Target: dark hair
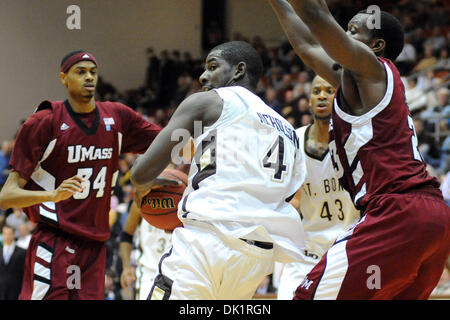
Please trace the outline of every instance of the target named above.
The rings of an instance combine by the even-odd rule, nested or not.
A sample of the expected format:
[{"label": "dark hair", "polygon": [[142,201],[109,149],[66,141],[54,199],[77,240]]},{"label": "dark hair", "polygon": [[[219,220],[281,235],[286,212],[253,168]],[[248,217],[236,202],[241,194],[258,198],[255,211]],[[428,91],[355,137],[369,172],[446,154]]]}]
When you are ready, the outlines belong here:
[{"label": "dark hair", "polygon": [[7,224],[5,224],[1,227],[3,228],[7,228],[12,230],[15,231],[15,227],[12,227],[14,226]]},{"label": "dark hair", "polygon": [[240,62],[246,62],[246,67],[247,73],[250,81],[250,85],[254,88],[256,88],[261,77],[263,72],[263,65],[262,60],[259,54],[249,43],[242,41],[230,41],[232,42],[227,42],[214,47],[211,51],[219,50],[222,52],[220,54],[224,59],[228,63],[233,66],[237,65]]},{"label": "dark hair", "polygon": [[76,50],[78,51],[73,51],[69,53],[65,56],[64,57],[61,62],[61,66],[60,64],[61,68],[65,62],[71,57],[74,55],[84,52],[87,52],[83,50]]},{"label": "dark hair", "polygon": [[[383,39],[386,43],[383,56],[391,61],[395,61],[403,49],[404,45],[404,30],[402,25],[398,19],[390,13],[381,10],[380,15],[380,21],[381,27],[371,29],[373,38],[378,38]],[[368,12],[366,8],[358,13],[371,14],[373,12]]]}]

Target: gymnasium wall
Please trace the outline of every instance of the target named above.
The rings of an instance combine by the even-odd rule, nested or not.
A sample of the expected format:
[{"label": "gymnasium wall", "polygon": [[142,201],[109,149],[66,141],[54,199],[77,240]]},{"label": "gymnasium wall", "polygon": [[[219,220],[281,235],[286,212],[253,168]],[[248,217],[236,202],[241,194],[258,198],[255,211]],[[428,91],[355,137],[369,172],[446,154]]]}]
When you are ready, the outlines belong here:
[{"label": "gymnasium wall", "polygon": [[285,37],[284,33],[268,1],[266,0],[227,0],[227,29],[228,37],[232,37],[235,32],[238,32],[251,40],[255,36],[260,36],[268,46],[274,45],[279,46],[279,41]]},{"label": "gymnasium wall", "polygon": [[[146,65],[145,50],[148,46],[152,46],[158,54],[162,49],[190,51],[195,58],[201,58],[201,30],[202,0],[18,0],[0,0],[0,37],[2,44],[0,52],[0,77],[1,111],[0,142],[11,137],[17,130],[20,120],[29,117],[38,103],[45,99],[65,99],[65,91],[59,81],[59,62],[66,53],[78,49],[90,50],[99,61],[101,74],[106,81],[110,82],[122,91],[138,87],[143,83]],[[226,9],[228,37],[237,31],[250,38],[258,34],[269,43],[284,35],[267,1],[259,0],[227,0]],[[81,30],[69,30],[66,26],[66,21],[70,15],[65,12],[72,3],[78,5],[81,10]]]}]

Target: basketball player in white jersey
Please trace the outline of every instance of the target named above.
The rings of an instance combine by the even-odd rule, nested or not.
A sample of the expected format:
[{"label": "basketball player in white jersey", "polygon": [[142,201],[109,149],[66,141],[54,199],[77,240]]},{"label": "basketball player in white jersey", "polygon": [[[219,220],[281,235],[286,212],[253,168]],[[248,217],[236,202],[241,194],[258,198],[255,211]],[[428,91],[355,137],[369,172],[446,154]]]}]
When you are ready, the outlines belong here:
[{"label": "basketball player in white jersey", "polygon": [[[141,218],[140,210],[133,201],[121,235],[120,250],[120,255],[122,260],[123,268],[121,279],[121,283],[122,287],[128,287],[127,279],[136,277],[136,300],[146,300],[154,280],[158,272],[158,264],[163,253],[169,250],[171,246],[171,233],[165,231],[157,228],[151,225],[145,220]],[[133,248],[133,235],[138,245],[140,254],[137,258],[137,267],[135,272],[131,264],[131,256]]]},{"label": "basketball player in white jersey", "polygon": [[310,97],[310,107],[314,116],[313,124],[302,127],[296,130],[300,140],[300,148],[305,158],[307,170],[306,180],[294,197],[291,202],[298,210],[301,216],[306,238],[306,245],[302,255],[302,262],[285,264],[282,270],[278,291],[278,300],[292,300],[298,286],[309,272],[319,261],[322,256],[338,236],[348,230],[349,225],[356,222],[360,217],[360,212],[355,208],[349,195],[338,182],[338,177],[332,163],[328,147],[329,133],[329,126],[335,89],[321,77],[317,76],[313,79]]},{"label": "basketball player in white jersey", "polygon": [[304,160],[299,148],[299,140],[292,126],[253,93],[263,72],[261,58],[249,43],[236,41],[222,44],[214,48],[206,58],[205,70],[199,79],[205,92],[193,94],[182,102],[166,126],[149,149],[136,162],[131,171],[131,179],[137,190],[137,203],[150,187],[152,182],[171,160],[172,149],[179,144],[180,128],[194,137],[195,152],[189,175],[188,184],[179,209],[179,216],[185,227],[175,229],[172,235],[172,250],[160,260],[159,272],[148,299],[191,299],[195,300],[218,299],[251,299],[261,281],[273,271],[274,261],[287,262],[299,261],[304,243],[304,236],[300,216],[289,201],[303,183],[306,172]]}]

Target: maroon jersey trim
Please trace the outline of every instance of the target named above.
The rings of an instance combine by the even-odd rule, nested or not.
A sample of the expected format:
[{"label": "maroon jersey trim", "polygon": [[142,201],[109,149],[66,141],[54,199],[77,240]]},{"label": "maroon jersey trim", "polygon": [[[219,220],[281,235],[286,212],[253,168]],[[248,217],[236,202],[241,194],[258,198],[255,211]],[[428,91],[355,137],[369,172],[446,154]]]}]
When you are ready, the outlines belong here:
[{"label": "maroon jersey trim", "polygon": [[373,118],[387,107],[391,101],[394,91],[394,80],[393,73],[388,64],[383,62],[385,69],[387,82],[385,95],[381,101],[372,109],[368,112],[360,116],[351,115],[343,111],[339,106],[338,100],[336,95],[334,102],[337,115],[343,120],[354,125],[362,125]]}]

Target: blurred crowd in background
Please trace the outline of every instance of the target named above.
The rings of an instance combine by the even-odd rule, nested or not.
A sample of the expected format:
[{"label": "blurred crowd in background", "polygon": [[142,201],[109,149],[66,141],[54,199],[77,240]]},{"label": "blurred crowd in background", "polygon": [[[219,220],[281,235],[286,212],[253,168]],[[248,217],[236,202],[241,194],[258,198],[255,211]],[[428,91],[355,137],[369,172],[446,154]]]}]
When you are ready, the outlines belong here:
[{"label": "blurred crowd in background", "polygon": [[[392,13],[401,20],[405,29],[405,47],[395,63],[400,71],[404,82],[407,102],[410,108],[419,142],[419,148],[431,174],[440,179],[442,192],[446,201],[450,205],[450,59],[450,4],[446,1],[424,1],[402,0],[400,1],[385,1],[381,8]],[[104,79],[100,77],[97,89],[97,99],[101,101],[109,100],[124,103],[143,115],[150,121],[164,127],[181,101],[190,95],[200,90],[199,77],[203,71],[203,57],[195,58],[188,52],[180,50],[164,50],[157,52],[153,47],[149,47],[146,52],[148,66],[145,72],[145,81],[141,87],[121,92],[115,88],[113,79]],[[257,49],[263,59],[264,73],[259,85],[257,93],[266,103],[283,116],[297,128],[311,123],[313,119],[309,106],[309,96],[314,73],[304,65],[294,52],[288,41],[282,38],[277,46],[267,45],[261,37],[249,38],[242,34],[236,32],[229,39],[214,31],[210,37],[211,41],[210,46],[229,40],[241,40],[249,42]],[[111,237],[107,244],[108,252],[105,299],[133,299],[133,293],[120,287],[119,280],[122,268],[119,253],[119,236],[127,216],[130,203],[133,197],[133,188],[129,180],[129,170],[135,159],[136,155],[126,154],[121,157],[119,181],[115,190],[111,205]],[[20,209],[10,209],[6,211],[0,211],[0,233],[4,225],[12,226],[15,231],[16,245],[26,249],[35,226]],[[337,4],[330,3],[330,9],[340,24],[345,28],[349,19],[361,9],[377,1],[355,0]],[[0,187],[3,185],[10,169],[8,163],[14,141],[14,137],[2,143],[0,153]],[[436,289],[436,293],[450,294],[450,278],[447,272]],[[276,282],[267,281],[260,286],[259,293],[276,292]]]}]

